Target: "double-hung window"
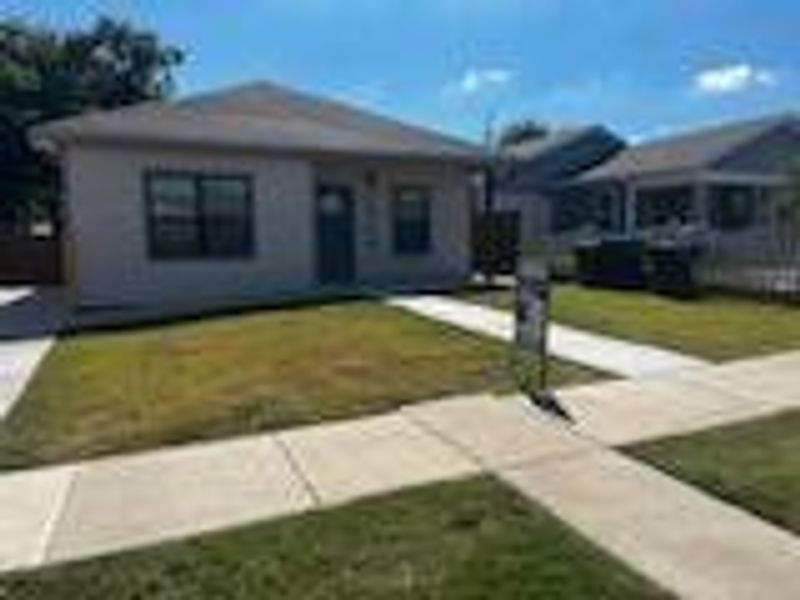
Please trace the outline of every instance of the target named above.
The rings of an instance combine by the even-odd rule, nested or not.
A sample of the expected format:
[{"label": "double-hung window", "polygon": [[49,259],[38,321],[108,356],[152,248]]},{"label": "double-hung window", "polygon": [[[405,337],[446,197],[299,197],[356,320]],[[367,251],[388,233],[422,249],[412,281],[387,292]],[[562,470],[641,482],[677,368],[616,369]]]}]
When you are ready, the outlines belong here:
[{"label": "double-hung window", "polygon": [[254,249],[252,182],[250,177],[238,175],[213,175],[177,172],[150,172],[145,175],[145,200],[147,207],[148,236],[150,256],[156,259],[235,258],[252,256]]},{"label": "double-hung window", "polygon": [[392,201],[392,224],[394,252],[399,255],[423,255],[429,253],[431,249],[431,222],[432,194],[431,189],[425,186],[403,186],[395,188]]}]

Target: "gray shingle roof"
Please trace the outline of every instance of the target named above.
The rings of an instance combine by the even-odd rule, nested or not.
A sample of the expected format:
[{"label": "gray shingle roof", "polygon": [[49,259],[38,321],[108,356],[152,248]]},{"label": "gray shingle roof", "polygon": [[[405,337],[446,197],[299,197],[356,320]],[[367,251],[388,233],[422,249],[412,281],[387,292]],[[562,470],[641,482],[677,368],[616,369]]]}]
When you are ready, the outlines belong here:
[{"label": "gray shingle roof", "polygon": [[176,101],[151,102],[111,111],[91,113],[46,124],[34,129],[33,139],[64,141],[85,140],[220,146],[236,148],[409,157],[425,157],[469,161],[481,161],[483,153],[479,146],[427,129],[407,124],[338,102],[313,96],[270,83],[260,82],[200,95]]},{"label": "gray shingle roof", "polygon": [[580,180],[624,179],[629,176],[710,168],[725,156],[776,128],[798,122],[797,115],[779,115],[700,129],[690,132],[646,142],[633,146],[618,154],[610,160],[583,174]]},{"label": "gray shingle roof", "polygon": [[608,159],[625,147],[624,141],[602,126],[593,125],[563,129],[555,129],[542,137],[516,144],[502,150],[501,156],[505,159],[505,168],[500,170],[502,183],[511,187],[526,188],[548,184],[562,183],[595,166]]}]

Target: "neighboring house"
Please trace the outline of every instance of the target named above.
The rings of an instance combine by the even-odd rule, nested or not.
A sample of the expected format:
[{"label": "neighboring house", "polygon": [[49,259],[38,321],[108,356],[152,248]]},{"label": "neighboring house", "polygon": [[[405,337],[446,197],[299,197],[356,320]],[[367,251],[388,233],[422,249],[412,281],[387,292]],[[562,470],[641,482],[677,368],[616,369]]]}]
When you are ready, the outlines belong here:
[{"label": "neighboring house", "polygon": [[735,232],[771,223],[774,216],[774,198],[786,181],[792,162],[800,159],[800,119],[795,115],[782,115],[708,128],[635,145],[579,177],[576,185],[601,203],[611,230],[631,234],[671,224],[693,225],[703,232]]},{"label": "neighboring house", "polygon": [[495,210],[519,212],[523,238],[572,228],[576,219],[581,219],[581,214],[575,214],[576,199],[570,185],[574,178],[611,157],[625,147],[625,142],[600,125],[565,129],[555,129],[540,137],[507,147],[501,150],[496,171],[496,197]]},{"label": "neighboring house", "polygon": [[343,105],[263,82],[171,102],[151,103],[44,124],[33,132],[36,143],[54,148],[61,160],[65,185],[70,283],[80,306],[114,306],[197,303],[220,304],[359,287],[402,285],[440,285],[465,280],[470,274],[470,206],[468,189],[474,169],[484,161],[480,149],[472,144]]},{"label": "neighboring house", "polygon": [[[800,118],[795,115],[783,115],[701,129],[635,145],[562,185],[554,201],[560,208],[556,210],[571,217],[550,229],[549,244],[556,267],[569,272],[575,241],[606,235],[658,239],[678,237],[693,243],[702,250],[698,271],[701,281],[709,285],[740,290],[796,293],[800,291],[800,235],[781,225],[777,200],[785,191],[792,167],[800,163]],[[528,226],[526,230],[536,232],[536,227]]]}]

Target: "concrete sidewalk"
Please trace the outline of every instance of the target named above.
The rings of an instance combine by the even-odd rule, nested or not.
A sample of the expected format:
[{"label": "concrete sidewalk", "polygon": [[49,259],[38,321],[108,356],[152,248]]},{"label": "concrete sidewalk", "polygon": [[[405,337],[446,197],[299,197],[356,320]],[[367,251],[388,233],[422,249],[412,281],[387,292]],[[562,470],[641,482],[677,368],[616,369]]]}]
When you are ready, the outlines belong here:
[{"label": "concrete sidewalk", "polygon": [[[390,414],[210,443],[198,444],[0,476],[0,572],[100,555],[349,502],[370,495],[481,473],[495,474],[636,569],[685,598],[800,598],[800,539],[761,520],[609,449],[606,444],[671,434],[800,406],[800,352],[768,358],[682,372],[678,378],[656,377],[634,382],[612,382],[566,391],[561,395],[570,410],[581,413],[574,428],[545,416],[520,397],[460,397],[407,406]],[[756,388],[771,381],[769,399]],[[745,378],[756,382],[745,388],[737,383]],[[689,390],[692,398],[681,401]]]},{"label": "concrete sidewalk", "polygon": [[53,344],[55,334],[63,322],[65,311],[58,291],[18,287],[19,288],[0,288],[0,420],[8,415],[23,392],[38,366]]},{"label": "concrete sidewalk", "polygon": [[[706,361],[664,349],[622,340],[553,323],[550,332],[550,349],[553,355],[566,360],[625,377],[639,377],[666,373],[708,365]],[[387,301],[390,305],[408,310],[422,316],[505,341],[512,342],[514,325],[512,315],[508,312],[448,297],[433,295],[410,296],[394,296]]]},{"label": "concrete sidewalk", "polygon": [[610,450],[601,450],[585,455],[578,455],[503,471],[501,477],[524,495],[543,506],[604,549],[681,598],[701,600],[751,600],[755,599],[790,600],[800,598],[800,538],[650,467]]},{"label": "concrete sidewalk", "polygon": [[661,437],[687,433],[748,420],[800,407],[800,350],[771,356],[736,361],[710,367],[690,369],[663,375],[568,388],[558,392],[558,400],[574,420],[576,429],[606,445],[618,446]]}]

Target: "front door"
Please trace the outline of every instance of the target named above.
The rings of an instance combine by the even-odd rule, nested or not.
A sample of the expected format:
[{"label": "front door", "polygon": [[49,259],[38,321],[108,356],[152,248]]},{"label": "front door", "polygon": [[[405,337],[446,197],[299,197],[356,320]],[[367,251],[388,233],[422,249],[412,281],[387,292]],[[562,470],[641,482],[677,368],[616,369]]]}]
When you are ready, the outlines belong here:
[{"label": "front door", "polygon": [[338,185],[321,185],[317,187],[316,202],[316,257],[318,281],[323,284],[351,284],[355,278],[355,218],[353,194],[350,187]]}]

